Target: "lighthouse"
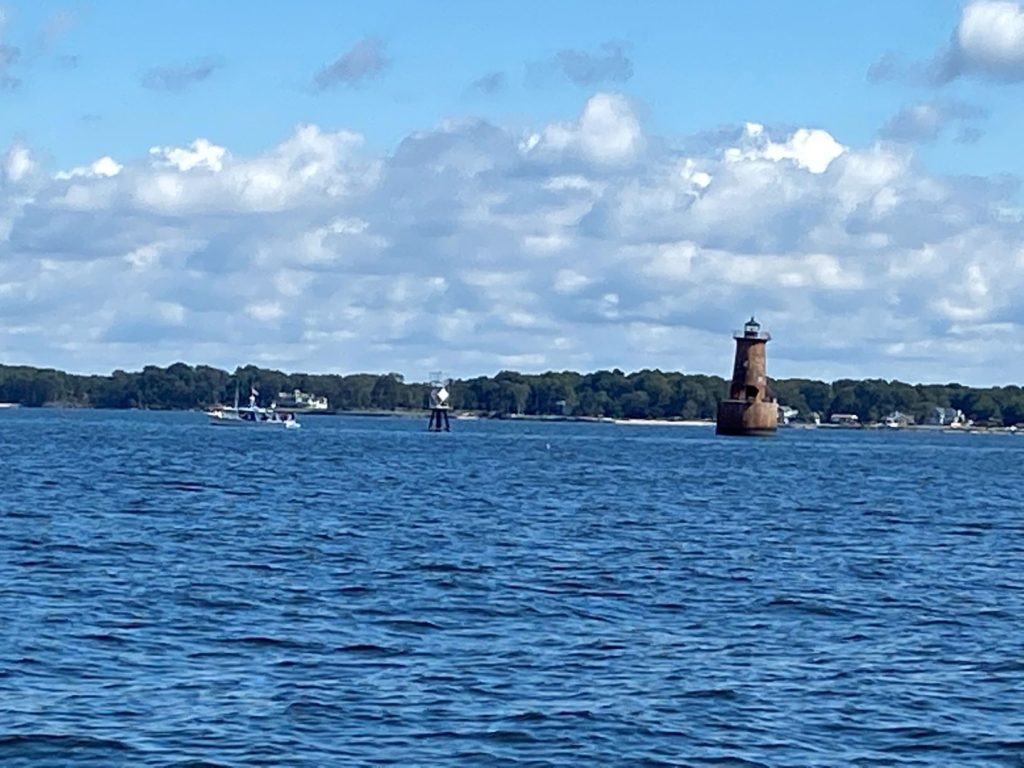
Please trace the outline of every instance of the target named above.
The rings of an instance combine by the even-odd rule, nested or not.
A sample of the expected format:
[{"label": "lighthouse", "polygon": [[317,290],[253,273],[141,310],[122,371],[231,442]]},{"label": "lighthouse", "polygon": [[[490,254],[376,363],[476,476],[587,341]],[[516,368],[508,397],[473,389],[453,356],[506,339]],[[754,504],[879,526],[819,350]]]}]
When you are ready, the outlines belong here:
[{"label": "lighthouse", "polygon": [[762,331],[759,323],[752,317],[741,330],[735,333],[736,348],[732,378],[727,398],[718,403],[716,430],[717,434],[762,436],[774,434],[777,428],[778,406],[768,386],[766,370],[766,344],[771,338],[770,334]]}]

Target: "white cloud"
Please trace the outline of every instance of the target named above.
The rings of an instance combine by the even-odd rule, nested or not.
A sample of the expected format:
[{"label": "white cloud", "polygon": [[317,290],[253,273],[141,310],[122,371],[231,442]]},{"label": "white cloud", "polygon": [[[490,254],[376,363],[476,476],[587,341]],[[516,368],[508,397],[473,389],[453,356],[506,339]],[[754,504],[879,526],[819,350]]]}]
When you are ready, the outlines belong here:
[{"label": "white cloud", "polygon": [[551,233],[542,235],[526,235],[523,239],[524,248],[528,251],[540,254],[552,253],[565,249],[570,242],[569,238],[559,233]]},{"label": "white cloud", "polygon": [[37,167],[27,147],[15,144],[7,152],[4,157],[2,169],[7,180],[16,183],[20,182],[30,175]]},{"label": "white cloud", "polygon": [[225,148],[213,144],[206,139],[200,138],[192,142],[188,148],[170,147],[152,147],[149,151],[155,165],[159,167],[170,167],[180,171],[189,171],[196,168],[218,172],[222,170],[226,152]]},{"label": "white cloud", "polygon": [[183,214],[222,212],[272,212],[303,204],[311,204],[315,197],[328,198],[345,196],[354,188],[373,181],[375,160],[361,157],[350,167],[346,161],[355,158],[362,141],[360,135],[344,131],[330,133],[309,125],[298,128],[292,137],[264,155],[234,159],[226,149],[199,138],[186,147],[154,147],[150,150],[151,168],[137,167],[123,182],[123,192],[144,208],[157,212]]},{"label": "white cloud", "polygon": [[659,247],[651,260],[644,268],[644,273],[658,280],[688,280],[691,276],[691,268],[694,260],[698,253],[698,247],[693,242],[682,242]]},{"label": "white cloud", "polygon": [[642,136],[639,123],[628,103],[623,97],[610,94],[599,94],[589,99],[579,123],[579,140],[585,154],[596,160],[606,162],[618,162],[633,157],[639,149],[642,142]]},{"label": "white cloud", "polygon": [[200,140],[183,147],[162,147],[141,161],[108,159],[55,174],[39,172],[39,161],[20,144],[1,156],[0,212],[0,345],[7,361],[99,370],[184,359],[233,366],[269,354],[283,365],[310,370],[398,370],[418,379],[437,366],[458,375],[492,373],[500,367],[660,367],[728,374],[731,328],[755,311],[773,333],[772,373],[804,376],[861,375],[982,382],[1024,375],[1024,363],[1000,353],[991,329],[1019,326],[1024,290],[1024,221],[1010,181],[928,175],[906,145],[846,146],[822,129],[779,130],[751,123],[693,150],[644,133],[626,101],[616,94],[596,94],[576,116],[536,128],[524,142],[520,132],[480,122],[455,121],[409,135],[387,156],[367,152],[357,134],[303,125],[278,145],[248,156]]},{"label": "white cloud", "polygon": [[1000,83],[1015,83],[1024,81],[1024,5],[1018,0],[974,0],[963,5],[960,17],[949,42],[944,46],[927,62],[904,62],[896,54],[888,53],[873,64],[868,73],[868,78],[875,81],[904,80],[932,85],[944,85],[961,77],[974,77]]},{"label": "white cloud", "polygon": [[156,246],[151,244],[147,244],[134,249],[125,256],[126,261],[136,268],[143,269],[156,265],[159,261],[160,255],[160,249]]},{"label": "white cloud", "polygon": [[835,159],[845,152],[846,148],[841,145],[827,132],[819,129],[798,129],[782,143],[773,142],[765,136],[764,127],[755,123],[748,123],[745,128],[744,146],[726,149],[725,158],[731,161],[744,161],[763,158],[776,162],[786,160],[794,161],[798,166],[816,174],[823,173]]},{"label": "white cloud", "polygon": [[55,178],[59,180],[67,180],[82,177],[99,177],[110,178],[119,174],[124,167],[108,156],[104,156],[87,166],[78,166],[66,171],[60,171],[55,174]]},{"label": "white cloud", "polygon": [[258,321],[265,322],[275,321],[284,316],[285,311],[279,302],[259,302],[246,306],[246,312],[249,316]]},{"label": "white cloud", "polygon": [[588,100],[578,121],[574,123],[560,123],[549,125],[541,134],[532,134],[522,143],[522,149],[527,152],[539,151],[545,153],[578,152],[589,160],[604,164],[619,164],[633,159],[643,146],[643,135],[639,122],[626,98],[620,94],[598,93]]},{"label": "white cloud", "polygon": [[498,359],[499,366],[504,369],[518,369],[523,368],[536,370],[546,365],[547,359],[545,355],[538,353],[522,353],[524,354],[500,355]]},{"label": "white cloud", "polygon": [[954,74],[977,74],[1000,80],[1018,81],[1024,78],[1024,7],[1020,3],[1007,0],[977,0],[964,7],[955,35]]},{"label": "white cloud", "polygon": [[556,273],[554,284],[554,289],[557,293],[564,294],[572,294],[578,292],[592,282],[590,278],[572,269],[561,269]]},{"label": "white cloud", "polygon": [[156,302],[153,308],[158,319],[164,323],[175,326],[180,326],[184,324],[187,312],[185,307],[181,304],[176,302],[164,302]]}]

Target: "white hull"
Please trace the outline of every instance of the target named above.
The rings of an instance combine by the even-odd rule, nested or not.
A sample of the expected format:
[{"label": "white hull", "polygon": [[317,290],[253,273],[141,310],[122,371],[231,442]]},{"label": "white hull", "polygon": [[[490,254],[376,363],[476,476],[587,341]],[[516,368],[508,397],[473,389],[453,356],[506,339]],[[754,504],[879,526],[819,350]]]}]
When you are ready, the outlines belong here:
[{"label": "white hull", "polygon": [[256,428],[298,429],[302,425],[290,414],[280,414],[275,411],[261,408],[252,407],[239,409],[227,408],[207,412],[208,421],[211,425],[218,426]]}]

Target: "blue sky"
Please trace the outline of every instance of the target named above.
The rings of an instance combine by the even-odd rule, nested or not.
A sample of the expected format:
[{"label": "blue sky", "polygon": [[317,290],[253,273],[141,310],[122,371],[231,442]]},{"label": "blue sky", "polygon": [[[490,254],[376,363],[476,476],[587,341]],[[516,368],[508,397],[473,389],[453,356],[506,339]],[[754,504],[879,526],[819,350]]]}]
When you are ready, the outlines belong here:
[{"label": "blue sky", "polygon": [[[212,3],[195,1],[174,3],[8,4],[8,39],[21,48],[21,88],[6,95],[1,140],[27,135],[45,145],[59,163],[78,164],[114,151],[142,156],[154,144],[180,144],[202,135],[246,153],[284,139],[300,121],[359,130],[375,147],[386,151],[411,132],[429,127],[446,117],[473,115],[501,122],[530,125],[559,119],[578,106],[588,90],[563,76],[528,77],[528,70],[567,49],[596,54],[607,41],[621,41],[632,64],[631,78],[613,82],[643,105],[651,130],[665,136],[686,135],[718,125],[746,122],[822,127],[849,143],[869,143],[881,125],[908,100],[923,97],[918,87],[868,83],[868,67],[889,51],[923,61],[947,40],[960,8],[959,2],[855,3],[767,2],[601,4],[567,1],[536,8],[509,3],[335,3]],[[1021,170],[1021,153],[1011,151],[1012,130],[999,131],[998,124],[1021,125],[1024,103],[1017,94],[966,83],[953,84],[952,96],[976,100],[995,113],[986,129],[999,135],[968,146],[946,141],[927,149],[926,158],[938,168],[969,174]],[[320,93],[310,87],[314,73],[367,36],[380,38],[390,65],[371,85]],[[139,82],[153,67],[179,68],[210,59],[218,66],[208,79],[176,95],[146,90]],[[490,97],[467,89],[471,82],[500,71],[508,86]],[[56,40],[42,45],[48,27]]]},{"label": "blue sky", "polygon": [[[1020,275],[1019,127],[1024,123],[1024,11],[1016,0],[815,3],[738,1],[727,3],[553,4],[380,2],[3,3],[0,35],[0,299],[2,360],[98,371],[180,359],[230,366],[257,359],[289,369],[401,370],[412,377],[438,363],[458,374],[488,373],[504,367],[722,368],[716,337],[754,309],[775,327],[776,375],[857,375],[992,382],[1024,376],[1024,364],[1006,369],[997,339],[1016,329]],[[232,280],[245,271],[262,270],[268,289],[210,287],[218,274]]]}]

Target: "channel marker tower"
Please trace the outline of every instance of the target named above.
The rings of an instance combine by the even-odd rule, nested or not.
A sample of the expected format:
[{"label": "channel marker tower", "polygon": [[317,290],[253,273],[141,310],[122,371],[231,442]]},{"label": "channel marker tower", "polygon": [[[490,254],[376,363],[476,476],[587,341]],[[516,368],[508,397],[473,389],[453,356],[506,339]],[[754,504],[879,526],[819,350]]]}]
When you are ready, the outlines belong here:
[{"label": "channel marker tower", "polygon": [[431,389],[429,395],[430,415],[428,425],[428,432],[450,431],[449,414],[450,408],[449,404],[451,380],[444,377],[443,372],[431,373]]}]

